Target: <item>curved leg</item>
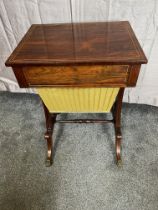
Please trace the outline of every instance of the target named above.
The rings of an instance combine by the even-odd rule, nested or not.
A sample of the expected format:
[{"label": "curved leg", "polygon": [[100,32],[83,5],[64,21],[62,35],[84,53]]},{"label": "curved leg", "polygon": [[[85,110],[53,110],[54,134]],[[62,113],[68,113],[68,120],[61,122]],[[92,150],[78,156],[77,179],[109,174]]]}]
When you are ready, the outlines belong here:
[{"label": "curved leg", "polygon": [[116,155],[116,161],[118,166],[121,166],[122,165],[121,152],[121,144],[122,138],[121,129],[119,128],[115,128],[116,141],[115,141]]},{"label": "curved leg", "polygon": [[48,150],[47,148],[47,154],[46,165],[48,166],[52,165],[52,150],[53,152],[52,143],[52,133],[46,132],[44,138],[45,136],[45,138],[47,142],[47,146]]},{"label": "curved leg", "polygon": [[116,156],[116,161],[118,166],[120,166],[122,164],[121,153],[121,143],[122,139],[121,128],[121,118],[122,102],[124,92],[124,88],[120,88],[117,98],[117,99],[114,105],[113,111],[114,123],[116,140],[115,140]]},{"label": "curved leg", "polygon": [[47,153],[46,166],[48,166],[52,165],[53,161],[53,141],[52,137],[54,125],[55,124],[56,116],[58,114],[53,114],[49,113],[49,111],[43,102],[44,112],[45,112],[46,124],[46,129],[47,129],[45,134],[45,138],[47,142]]}]

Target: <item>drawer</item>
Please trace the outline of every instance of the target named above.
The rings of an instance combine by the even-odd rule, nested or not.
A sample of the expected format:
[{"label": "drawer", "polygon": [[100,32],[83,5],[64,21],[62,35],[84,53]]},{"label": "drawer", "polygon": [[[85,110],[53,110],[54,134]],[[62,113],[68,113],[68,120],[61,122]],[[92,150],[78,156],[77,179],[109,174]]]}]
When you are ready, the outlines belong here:
[{"label": "drawer", "polygon": [[127,86],[126,85],[128,77],[128,70],[129,66],[127,65],[102,65],[84,66],[80,65],[81,66],[41,66],[31,66],[23,67],[23,73],[25,77],[26,81],[29,86],[76,86],[80,87],[85,86],[112,86],[110,85],[121,87]]}]

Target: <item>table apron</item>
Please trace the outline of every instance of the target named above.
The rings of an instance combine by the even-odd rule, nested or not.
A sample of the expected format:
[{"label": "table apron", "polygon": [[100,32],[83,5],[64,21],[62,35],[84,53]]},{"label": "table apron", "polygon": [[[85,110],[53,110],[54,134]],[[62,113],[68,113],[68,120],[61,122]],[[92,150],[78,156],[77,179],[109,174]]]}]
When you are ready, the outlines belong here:
[{"label": "table apron", "polygon": [[90,87],[131,87],[136,85],[137,80],[139,73],[140,65],[93,65],[89,66],[83,65],[78,66],[22,66],[12,67],[15,74],[19,84],[21,88],[34,87]]}]

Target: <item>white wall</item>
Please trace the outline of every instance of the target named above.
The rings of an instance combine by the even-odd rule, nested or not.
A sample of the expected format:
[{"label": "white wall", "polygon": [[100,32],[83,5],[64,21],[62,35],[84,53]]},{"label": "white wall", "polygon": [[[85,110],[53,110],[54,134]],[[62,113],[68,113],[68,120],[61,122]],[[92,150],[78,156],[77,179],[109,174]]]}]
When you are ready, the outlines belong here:
[{"label": "white wall", "polygon": [[[72,0],[72,18],[74,22],[85,21],[129,20],[149,60],[148,64],[142,66],[141,71],[136,88],[127,89],[125,93],[124,101],[149,104],[158,106],[158,32],[158,0],[84,0]],[[5,61],[32,23],[38,23],[70,22],[71,22],[70,0],[0,0],[0,90],[18,91],[19,92],[24,90],[20,89],[10,67],[6,68],[4,64]],[[32,90],[25,90],[30,92]]]}]

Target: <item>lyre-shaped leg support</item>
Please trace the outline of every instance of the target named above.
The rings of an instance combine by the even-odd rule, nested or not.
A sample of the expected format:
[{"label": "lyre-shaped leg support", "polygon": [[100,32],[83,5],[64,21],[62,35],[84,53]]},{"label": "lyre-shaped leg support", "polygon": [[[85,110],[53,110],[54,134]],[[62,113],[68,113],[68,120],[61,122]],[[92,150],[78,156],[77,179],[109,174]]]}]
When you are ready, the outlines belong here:
[{"label": "lyre-shaped leg support", "polygon": [[120,88],[116,101],[113,108],[114,125],[115,129],[115,139],[116,137],[115,142],[116,154],[116,158],[117,164],[118,166],[122,164],[121,153],[121,143],[122,139],[121,128],[121,118],[122,102],[124,92],[124,88]]},{"label": "lyre-shaped leg support", "polygon": [[47,142],[48,151],[47,152],[47,159],[46,163],[48,167],[49,166],[52,164],[53,160],[53,142],[52,138],[53,130],[55,122],[74,122],[78,123],[97,122],[114,122],[115,131],[116,141],[115,139],[116,153],[116,160],[118,165],[122,164],[121,159],[121,143],[122,139],[121,128],[121,119],[122,101],[124,92],[124,88],[120,88],[118,95],[112,110],[113,116],[113,120],[72,120],[68,120],[64,121],[60,120],[56,121],[57,112],[56,114],[51,114],[43,102],[43,105],[45,114],[46,122],[46,127],[47,129],[45,134],[45,138]]},{"label": "lyre-shaped leg support", "polygon": [[53,140],[52,138],[53,130],[56,119],[57,114],[51,114],[43,102],[44,112],[45,112],[46,124],[46,129],[45,138],[47,142],[47,153],[46,166],[48,166],[52,165],[53,161]]}]

